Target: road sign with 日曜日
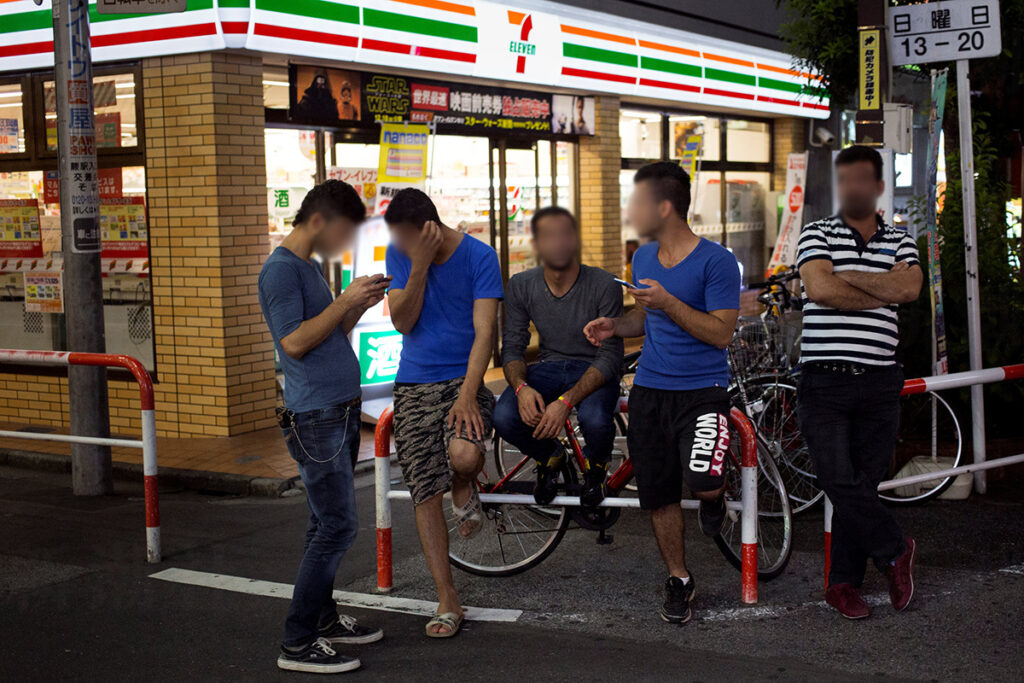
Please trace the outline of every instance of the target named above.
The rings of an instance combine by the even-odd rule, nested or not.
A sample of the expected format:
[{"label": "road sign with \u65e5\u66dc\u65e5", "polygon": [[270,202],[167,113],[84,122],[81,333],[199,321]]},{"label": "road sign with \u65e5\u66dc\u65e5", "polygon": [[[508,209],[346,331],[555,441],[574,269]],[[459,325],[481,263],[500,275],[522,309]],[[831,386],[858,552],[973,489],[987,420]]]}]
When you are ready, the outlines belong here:
[{"label": "road sign with \u65e5\u66dc\u65e5", "polygon": [[964,60],[996,56],[1001,52],[999,0],[946,0],[887,8],[887,22],[891,63],[895,66],[943,61]]}]

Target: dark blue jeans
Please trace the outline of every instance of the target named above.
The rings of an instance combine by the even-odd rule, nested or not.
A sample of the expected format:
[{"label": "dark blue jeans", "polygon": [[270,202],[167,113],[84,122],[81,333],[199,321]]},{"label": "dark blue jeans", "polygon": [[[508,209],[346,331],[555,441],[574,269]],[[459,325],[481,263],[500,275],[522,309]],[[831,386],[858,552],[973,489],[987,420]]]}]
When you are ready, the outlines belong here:
[{"label": "dark blue jeans", "polygon": [[358,528],[354,489],[353,468],[358,452],[360,438],[360,406],[334,407],[294,414],[292,427],[282,429],[291,456],[296,460],[305,487],[310,513],[303,555],[286,621],[283,644],[291,648],[302,647],[316,640],[319,626],[327,626],[337,619],[337,609],[333,597],[334,578],[341,560],[354,541]]},{"label": "dark blue jeans", "polygon": [[[619,381],[612,380],[607,382],[576,405],[577,417],[585,442],[584,453],[590,462],[597,464],[608,464],[614,443],[615,427],[613,419],[619,396]],[[501,437],[531,457],[541,462],[545,461],[560,447],[557,441],[551,439],[539,441],[532,436],[534,428],[524,423],[520,417],[517,398],[513,386],[503,392],[496,405],[494,413],[494,428]],[[530,387],[539,392],[546,403],[556,400],[558,396],[572,388],[591,365],[586,361],[545,361],[528,366],[526,380]]]}]

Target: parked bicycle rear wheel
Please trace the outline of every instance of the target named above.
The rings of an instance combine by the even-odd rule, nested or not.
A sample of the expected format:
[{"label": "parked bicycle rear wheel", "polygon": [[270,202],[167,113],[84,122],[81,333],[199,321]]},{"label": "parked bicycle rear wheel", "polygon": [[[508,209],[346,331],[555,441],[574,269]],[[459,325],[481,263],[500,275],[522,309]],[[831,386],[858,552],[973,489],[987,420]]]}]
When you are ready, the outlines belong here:
[{"label": "parked bicycle rear wheel", "polygon": [[[553,552],[563,537],[570,523],[569,511],[565,508],[539,506],[535,504],[483,504],[483,527],[470,539],[463,538],[456,527],[448,500],[444,504],[449,533],[449,558],[452,565],[471,574],[498,577],[515,575],[537,565]],[[533,467],[527,462],[494,493],[526,494],[532,497],[534,486]],[[488,479],[486,467],[480,478],[482,490],[488,490],[506,475],[498,474],[498,479]],[[575,469],[567,466],[563,471],[563,482],[576,483]],[[495,446],[500,447],[500,439],[496,439]],[[502,452],[496,449],[495,458]]]},{"label": "parked bicycle rear wheel", "polygon": [[[962,436],[958,419],[949,404],[940,396],[933,392],[903,396],[900,401],[900,422],[889,479],[955,467],[961,465],[962,451]],[[910,487],[904,487],[880,492],[878,496],[890,503],[900,505],[914,505],[939,496],[953,483],[955,477],[945,477]]]},{"label": "parked bicycle rear wheel", "polygon": [[[797,514],[810,508],[823,498],[823,493],[818,486],[808,448],[798,426],[796,410],[797,398],[796,386],[786,378],[781,378],[775,375],[765,375],[745,380],[744,387],[747,398],[747,405],[741,407],[755,425],[759,435],[764,437],[765,444],[776,463],[790,499],[792,514]],[[739,392],[735,387],[732,391],[735,402],[739,400]]]},{"label": "parked bicycle rear wheel", "polygon": [[[758,578],[767,581],[779,576],[784,570],[790,558],[792,550],[792,513],[785,485],[765,440],[759,436],[757,441],[758,455],[758,503],[757,526]],[[716,544],[729,562],[739,570],[742,565],[742,541],[741,516],[739,512],[729,510],[721,532],[715,539]],[[734,431],[732,437],[730,451],[726,459],[726,500],[741,500],[740,438]]]}]

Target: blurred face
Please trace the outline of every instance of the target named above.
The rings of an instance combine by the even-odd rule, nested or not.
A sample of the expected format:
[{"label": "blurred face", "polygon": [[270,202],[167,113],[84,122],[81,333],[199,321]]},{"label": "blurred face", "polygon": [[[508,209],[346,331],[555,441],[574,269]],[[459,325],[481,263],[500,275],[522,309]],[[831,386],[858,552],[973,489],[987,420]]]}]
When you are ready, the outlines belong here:
[{"label": "blurred face", "polygon": [[352,94],[350,89],[346,87],[341,90],[341,96],[343,100],[347,102],[351,100],[351,96]]},{"label": "blurred face", "polygon": [[563,270],[569,267],[574,263],[579,247],[579,238],[571,220],[567,216],[555,215],[544,216],[538,223],[536,234],[534,238],[534,246],[541,262],[550,268],[557,270]]},{"label": "blurred face", "polygon": [[641,237],[650,237],[657,233],[661,227],[673,212],[672,204],[667,200],[659,200],[648,180],[635,183],[633,192],[628,202],[627,215],[629,222]]},{"label": "blurred face", "polygon": [[400,222],[398,223],[389,223],[388,226],[391,236],[392,244],[401,252],[408,255],[412,246],[418,240],[421,228],[410,222]]},{"label": "blurred face", "polygon": [[350,219],[340,216],[327,219],[322,214],[316,213],[310,218],[309,225],[314,232],[313,250],[322,257],[326,259],[334,258],[346,250],[351,244],[355,235],[358,225]]},{"label": "blurred face", "polygon": [[841,213],[855,219],[865,219],[875,214],[878,197],[882,194],[884,187],[884,182],[876,178],[874,165],[868,161],[859,161],[854,163],[844,164],[836,167],[837,186],[840,209]]}]

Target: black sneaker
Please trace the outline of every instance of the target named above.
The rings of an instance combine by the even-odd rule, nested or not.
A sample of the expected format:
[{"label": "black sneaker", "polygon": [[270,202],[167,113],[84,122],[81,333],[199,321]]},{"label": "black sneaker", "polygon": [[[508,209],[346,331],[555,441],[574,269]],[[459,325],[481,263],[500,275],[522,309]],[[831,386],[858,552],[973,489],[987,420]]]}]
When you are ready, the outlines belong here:
[{"label": "black sneaker", "polygon": [[320,638],[299,652],[292,652],[282,647],[277,663],[280,669],[292,671],[329,674],[351,671],[359,668],[361,664],[360,659],[335,652],[325,638]]},{"label": "black sneaker", "polygon": [[534,492],[535,501],[542,506],[551,502],[557,494],[558,480],[564,457],[561,452],[557,451],[544,463],[539,463],[536,468],[537,480]]},{"label": "black sneaker", "polygon": [[376,642],[383,638],[383,629],[366,627],[359,624],[355,618],[340,614],[338,618],[331,626],[319,628],[319,637],[327,641],[332,645],[351,645],[366,644]]},{"label": "black sneaker", "polygon": [[666,598],[660,611],[661,618],[666,622],[676,624],[682,624],[688,622],[692,616],[691,605],[695,590],[695,583],[692,573],[688,582],[684,584],[681,578],[670,576],[665,585]]},{"label": "black sneaker", "polygon": [[701,500],[699,504],[698,515],[698,520],[700,528],[705,535],[711,537],[715,537],[720,533],[726,517],[726,503],[723,494],[713,501]]},{"label": "black sneaker", "polygon": [[596,507],[603,501],[606,496],[606,489],[605,482],[607,475],[607,471],[606,466],[596,465],[592,464],[584,476],[584,484],[580,496],[581,505],[589,507]]}]

